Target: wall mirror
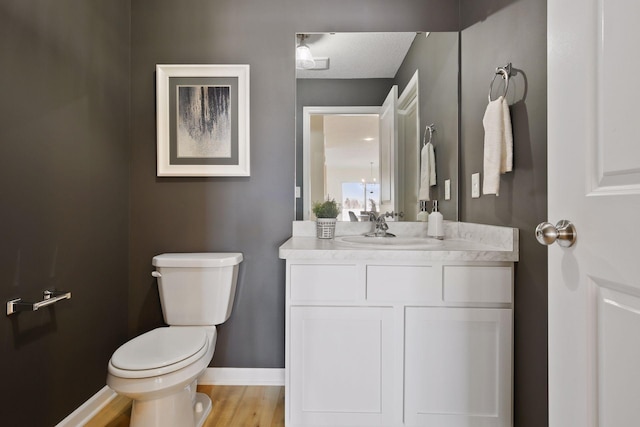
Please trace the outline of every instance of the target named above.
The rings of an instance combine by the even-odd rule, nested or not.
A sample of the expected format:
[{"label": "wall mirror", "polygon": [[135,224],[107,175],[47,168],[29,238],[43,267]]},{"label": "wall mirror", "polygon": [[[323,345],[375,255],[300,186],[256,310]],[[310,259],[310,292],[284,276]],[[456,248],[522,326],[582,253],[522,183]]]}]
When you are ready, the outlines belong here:
[{"label": "wall mirror", "polygon": [[[393,212],[395,220],[414,221],[419,210],[419,197],[422,149],[430,134],[435,156],[436,180],[429,187],[429,200],[439,200],[439,207],[446,220],[458,220],[458,105],[459,95],[458,32],[340,33],[296,33],[296,195],[296,220],[313,219],[310,210],[312,202],[334,197],[343,207],[339,220],[353,221],[366,219],[362,211]],[[435,132],[426,130],[431,124]]]}]

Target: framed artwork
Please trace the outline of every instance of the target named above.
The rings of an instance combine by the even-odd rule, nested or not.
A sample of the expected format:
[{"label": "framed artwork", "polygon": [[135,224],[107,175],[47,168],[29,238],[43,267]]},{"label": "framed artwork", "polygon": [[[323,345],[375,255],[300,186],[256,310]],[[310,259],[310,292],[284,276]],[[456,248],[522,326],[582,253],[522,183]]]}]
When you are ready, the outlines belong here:
[{"label": "framed artwork", "polygon": [[249,115],[249,65],[177,65],[170,65],[156,65],[157,131],[157,176],[177,177],[182,176],[250,176]]}]

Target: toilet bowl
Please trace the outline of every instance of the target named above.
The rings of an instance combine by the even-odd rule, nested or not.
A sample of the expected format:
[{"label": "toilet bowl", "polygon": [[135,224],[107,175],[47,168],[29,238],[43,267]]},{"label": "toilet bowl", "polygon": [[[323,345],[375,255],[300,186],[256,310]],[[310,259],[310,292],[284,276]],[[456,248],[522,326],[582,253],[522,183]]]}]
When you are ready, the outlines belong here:
[{"label": "toilet bowl", "polygon": [[158,278],[164,319],[170,326],[157,328],[141,335],[124,344],[115,351],[108,364],[107,385],[117,393],[133,399],[130,425],[134,427],[149,427],[202,426],[212,407],[210,398],[202,393],[196,393],[197,379],[206,369],[213,357],[217,335],[216,325],[226,321],[231,312],[236,286],[238,265],[242,260],[242,254],[199,253],[195,254],[165,254],[154,257],[153,264],[157,269],[153,275]]},{"label": "toilet bowl", "polygon": [[187,327],[174,326],[158,328],[139,336],[120,347],[113,355],[108,366],[107,385],[117,393],[133,399],[131,426],[201,426],[211,409],[211,402],[208,396],[196,392],[197,378],[205,371],[213,356],[217,334],[215,326],[209,327]]}]

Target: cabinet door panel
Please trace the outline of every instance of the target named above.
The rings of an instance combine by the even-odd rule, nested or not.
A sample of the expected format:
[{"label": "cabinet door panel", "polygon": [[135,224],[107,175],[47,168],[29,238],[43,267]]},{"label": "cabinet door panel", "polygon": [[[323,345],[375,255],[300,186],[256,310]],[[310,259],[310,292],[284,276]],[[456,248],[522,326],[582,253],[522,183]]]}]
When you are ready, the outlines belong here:
[{"label": "cabinet door panel", "polygon": [[351,307],[291,307],[291,339],[290,374],[291,418],[293,425],[333,426],[382,425],[390,419],[392,352],[393,317],[391,308]]},{"label": "cabinet door panel", "polygon": [[454,427],[505,427],[511,425],[512,319],[511,309],[424,308],[407,307],[405,314],[405,423],[410,426],[432,425]]}]

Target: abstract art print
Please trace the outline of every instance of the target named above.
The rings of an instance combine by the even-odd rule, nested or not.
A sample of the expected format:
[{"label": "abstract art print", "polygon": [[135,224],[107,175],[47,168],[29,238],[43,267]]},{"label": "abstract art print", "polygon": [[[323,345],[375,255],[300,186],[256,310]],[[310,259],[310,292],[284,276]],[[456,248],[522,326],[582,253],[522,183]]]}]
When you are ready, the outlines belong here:
[{"label": "abstract art print", "polygon": [[177,121],[177,156],[181,158],[196,157],[194,158],[223,157],[231,157],[231,125],[230,86],[207,86],[202,85],[198,86],[177,86],[178,113],[176,117]]},{"label": "abstract art print", "polygon": [[249,176],[249,65],[157,65],[157,111],[158,153],[157,176]]}]

